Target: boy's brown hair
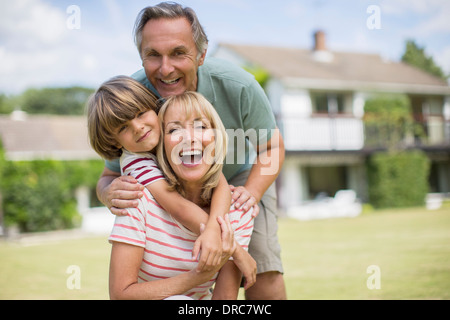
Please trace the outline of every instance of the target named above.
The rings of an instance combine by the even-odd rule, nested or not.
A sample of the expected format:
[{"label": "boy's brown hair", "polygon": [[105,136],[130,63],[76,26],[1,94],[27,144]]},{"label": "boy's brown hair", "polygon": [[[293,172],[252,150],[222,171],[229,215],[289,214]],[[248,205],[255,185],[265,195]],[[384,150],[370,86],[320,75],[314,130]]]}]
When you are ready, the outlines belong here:
[{"label": "boy's brown hair", "polygon": [[157,104],[158,98],[142,84],[130,77],[124,76],[117,76],[103,83],[89,99],[87,105],[88,130],[90,143],[93,149],[103,158],[110,160],[121,156],[122,152],[114,135],[114,131],[122,124],[135,118],[138,113],[150,110],[157,111]]}]

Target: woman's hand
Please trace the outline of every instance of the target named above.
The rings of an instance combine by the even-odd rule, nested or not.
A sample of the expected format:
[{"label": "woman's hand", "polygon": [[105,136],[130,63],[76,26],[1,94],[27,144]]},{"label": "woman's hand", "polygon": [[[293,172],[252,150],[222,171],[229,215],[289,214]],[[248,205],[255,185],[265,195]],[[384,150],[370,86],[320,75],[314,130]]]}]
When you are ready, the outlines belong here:
[{"label": "woman's hand", "polygon": [[220,216],[218,216],[217,220],[219,223],[221,227],[222,233],[222,259],[224,259],[228,260],[234,253],[236,249],[236,242],[234,239],[234,232],[231,226],[231,224],[229,218],[229,214],[225,214],[224,219]]},{"label": "woman's hand", "polygon": [[214,269],[217,265],[221,263],[222,251],[221,229],[220,226],[208,227],[201,223],[200,228],[200,234],[194,244],[193,253],[193,259],[196,259],[200,252],[199,263],[197,269],[200,271],[208,271]]},{"label": "woman's hand", "polygon": [[194,271],[195,271],[195,276],[203,277],[204,281],[207,281],[214,276],[214,274],[218,272],[234,253],[237,247],[236,243],[234,239],[234,232],[231,226],[229,219],[229,215],[227,213],[224,218],[218,216],[217,220],[221,228],[222,249],[222,253],[221,258],[218,264],[213,268],[206,269],[197,267]]},{"label": "woman's hand", "polygon": [[230,188],[232,192],[232,203],[234,203],[236,209],[240,209],[241,208],[246,212],[252,208],[253,208],[252,217],[255,218],[259,213],[259,205],[258,207],[256,198],[243,186],[240,186],[236,187],[230,184]]}]

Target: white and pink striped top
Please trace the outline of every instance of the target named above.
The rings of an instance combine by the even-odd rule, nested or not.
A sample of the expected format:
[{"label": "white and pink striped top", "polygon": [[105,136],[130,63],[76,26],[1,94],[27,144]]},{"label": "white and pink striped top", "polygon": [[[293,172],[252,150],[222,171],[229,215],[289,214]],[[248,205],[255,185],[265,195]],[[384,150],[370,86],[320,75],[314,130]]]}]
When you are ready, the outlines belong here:
[{"label": "white and pink striped top", "polygon": [[126,175],[133,176],[141,184],[145,186],[151,183],[164,178],[164,176],[158,165],[157,161],[156,156],[149,152],[145,153],[134,153],[129,151],[125,149],[122,149],[122,154],[120,160],[121,174]]},{"label": "white and pink striped top", "polygon": [[[139,272],[139,282],[169,278],[193,269],[197,266],[198,260],[192,260],[192,249],[197,236],[183,226],[158,205],[149,191],[144,188],[144,196],[140,199],[138,208],[129,208],[127,216],[117,216],[109,241],[121,242],[145,248],[143,259]],[[232,206],[229,213],[230,221],[235,234],[235,240],[247,251],[253,228],[253,220],[251,216],[251,211],[245,212],[236,209]],[[211,300],[212,292],[211,288],[216,279],[217,273],[211,280],[184,293],[183,294],[195,299]]]}]

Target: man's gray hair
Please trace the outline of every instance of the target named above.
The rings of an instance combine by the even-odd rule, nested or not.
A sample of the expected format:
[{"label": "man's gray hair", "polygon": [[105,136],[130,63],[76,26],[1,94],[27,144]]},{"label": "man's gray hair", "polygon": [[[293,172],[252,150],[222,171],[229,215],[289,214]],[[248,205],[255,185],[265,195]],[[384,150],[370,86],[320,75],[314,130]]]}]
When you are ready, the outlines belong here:
[{"label": "man's gray hair", "polygon": [[191,25],[193,36],[198,52],[198,57],[208,48],[208,39],[204,30],[200,23],[194,10],[188,7],[184,7],[178,3],[172,2],[163,2],[157,5],[147,7],[141,10],[137,17],[134,28],[134,40],[140,55],[142,58],[142,31],[147,22],[153,19],[165,18],[169,19],[182,18],[186,18]]}]

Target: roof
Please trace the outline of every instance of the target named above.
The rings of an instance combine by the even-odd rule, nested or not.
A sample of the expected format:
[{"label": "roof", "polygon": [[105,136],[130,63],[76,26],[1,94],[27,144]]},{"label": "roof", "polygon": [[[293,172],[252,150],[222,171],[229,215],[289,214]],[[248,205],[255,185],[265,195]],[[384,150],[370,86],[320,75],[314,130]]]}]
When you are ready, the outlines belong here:
[{"label": "roof", "polygon": [[218,46],[230,50],[252,64],[258,65],[268,71],[272,77],[278,78],[286,83],[310,86],[315,84],[319,87],[330,86],[342,86],[343,88],[354,89],[354,87],[385,88],[395,91],[399,90],[408,92],[450,94],[450,88],[446,81],[404,63],[384,60],[378,54],[318,51],[303,49],[263,46],[242,45],[222,43]]},{"label": "roof", "polygon": [[0,138],[2,142],[7,160],[32,160],[43,159],[66,160],[97,159],[101,159],[90,146],[89,143],[87,129],[87,120],[85,116],[66,116],[44,115],[28,115],[21,113],[18,118],[16,112],[11,115],[0,116]]}]

